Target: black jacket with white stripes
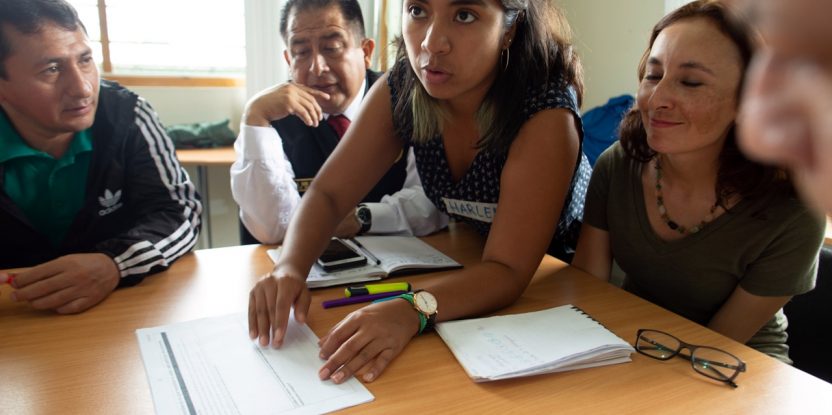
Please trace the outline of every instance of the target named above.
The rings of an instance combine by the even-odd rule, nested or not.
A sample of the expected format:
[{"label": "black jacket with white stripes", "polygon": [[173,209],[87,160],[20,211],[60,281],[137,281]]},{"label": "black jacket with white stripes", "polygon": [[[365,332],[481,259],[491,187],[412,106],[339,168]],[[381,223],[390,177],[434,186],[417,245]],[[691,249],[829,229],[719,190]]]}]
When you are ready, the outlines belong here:
[{"label": "black jacket with white stripes", "polygon": [[67,254],[101,252],[113,258],[121,273],[120,286],[137,284],[146,275],[166,269],[172,262],[192,249],[197,240],[201,224],[202,205],[192,182],[177,161],[173,145],[149,103],[128,90],[114,83],[102,80],[96,117],[92,127],[93,149],[86,186],[83,206],[77,214],[64,239],[58,246],[53,246],[45,235],[38,232],[3,190],[4,172],[0,164],[0,269],[33,266]]}]

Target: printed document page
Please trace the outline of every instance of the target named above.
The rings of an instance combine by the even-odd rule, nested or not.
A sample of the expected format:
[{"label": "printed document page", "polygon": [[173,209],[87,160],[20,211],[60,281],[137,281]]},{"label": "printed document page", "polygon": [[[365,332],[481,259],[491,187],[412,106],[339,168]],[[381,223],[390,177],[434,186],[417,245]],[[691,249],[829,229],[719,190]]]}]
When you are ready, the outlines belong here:
[{"label": "printed document page", "polygon": [[373,397],[361,383],[353,378],[340,385],[318,379],[318,371],[323,362],[318,356],[317,336],[305,325],[299,325],[291,315],[283,346],[279,349],[261,347],[248,338],[247,314],[242,313],[136,330],[157,414],[312,414],[329,412],[371,401]]}]

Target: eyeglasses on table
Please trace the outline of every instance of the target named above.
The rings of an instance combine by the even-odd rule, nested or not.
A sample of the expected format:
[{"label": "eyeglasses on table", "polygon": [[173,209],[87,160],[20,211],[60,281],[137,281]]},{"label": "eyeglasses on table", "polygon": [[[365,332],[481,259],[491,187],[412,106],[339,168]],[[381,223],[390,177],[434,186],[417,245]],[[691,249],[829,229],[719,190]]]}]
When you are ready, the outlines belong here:
[{"label": "eyeglasses on table", "polygon": [[[734,381],[739,374],[746,371],[746,366],[744,362],[732,354],[715,347],[695,345],[684,342],[672,335],[661,331],[649,329],[638,329],[635,348],[638,353],[659,360],[669,360],[676,356],[684,358],[690,361],[694,370],[698,373],[707,377],[727,384],[734,388],[738,386]],[[689,354],[682,353],[682,349],[687,349]]]}]

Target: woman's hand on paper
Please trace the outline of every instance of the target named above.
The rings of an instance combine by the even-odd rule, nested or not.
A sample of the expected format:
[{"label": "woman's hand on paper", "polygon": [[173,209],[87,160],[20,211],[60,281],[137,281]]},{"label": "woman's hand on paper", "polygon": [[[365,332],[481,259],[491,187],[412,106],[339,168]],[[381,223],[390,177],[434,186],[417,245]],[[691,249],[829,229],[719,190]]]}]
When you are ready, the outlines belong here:
[{"label": "woman's hand on paper", "polygon": [[271,345],[278,348],[282,345],[291,309],[295,309],[295,319],[300,323],[305,323],[311,300],[311,296],[305,282],[305,278],[289,273],[274,271],[260,280],[250,292],[248,316],[250,337],[254,339],[259,339],[260,346],[268,346],[271,338]]},{"label": "woman's hand on paper", "polygon": [[335,326],[319,341],[321,359],[328,359],[319,372],[319,377],[323,380],[330,379],[338,385],[356,374],[361,374],[363,380],[369,382],[375,380],[418,332],[419,324],[419,317],[413,306],[405,300],[396,299],[368,305],[350,314]]}]

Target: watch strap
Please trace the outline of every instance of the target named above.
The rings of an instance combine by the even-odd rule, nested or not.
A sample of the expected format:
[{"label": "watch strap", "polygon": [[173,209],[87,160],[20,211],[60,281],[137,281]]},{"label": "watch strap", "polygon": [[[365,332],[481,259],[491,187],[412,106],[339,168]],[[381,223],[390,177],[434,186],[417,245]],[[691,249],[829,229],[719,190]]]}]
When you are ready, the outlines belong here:
[{"label": "watch strap", "polygon": [[[418,310],[419,314],[420,314],[426,317],[426,322],[423,329],[419,333],[433,331],[435,327],[437,313],[435,312],[432,314],[428,315]],[[415,291],[413,295],[414,299],[414,308],[415,306],[415,294],[419,292],[424,290],[420,289]]]},{"label": "watch strap", "polygon": [[[426,321],[424,326],[420,334],[423,332],[429,332],[434,330],[435,326],[436,318],[437,314],[435,313],[427,317],[426,316]],[[420,313],[419,312],[420,315],[424,316],[424,314]]]},{"label": "watch strap", "polygon": [[[419,329],[417,335],[422,334],[428,327],[429,320],[433,320],[435,323],[435,314],[431,315],[430,318],[416,308],[415,306],[414,293],[405,293],[390,297],[383,298],[373,301],[373,303],[383,302],[395,299],[403,299],[409,302],[413,308],[417,313],[419,317],[420,323]],[[430,329],[432,329],[434,324],[432,322]]]}]

